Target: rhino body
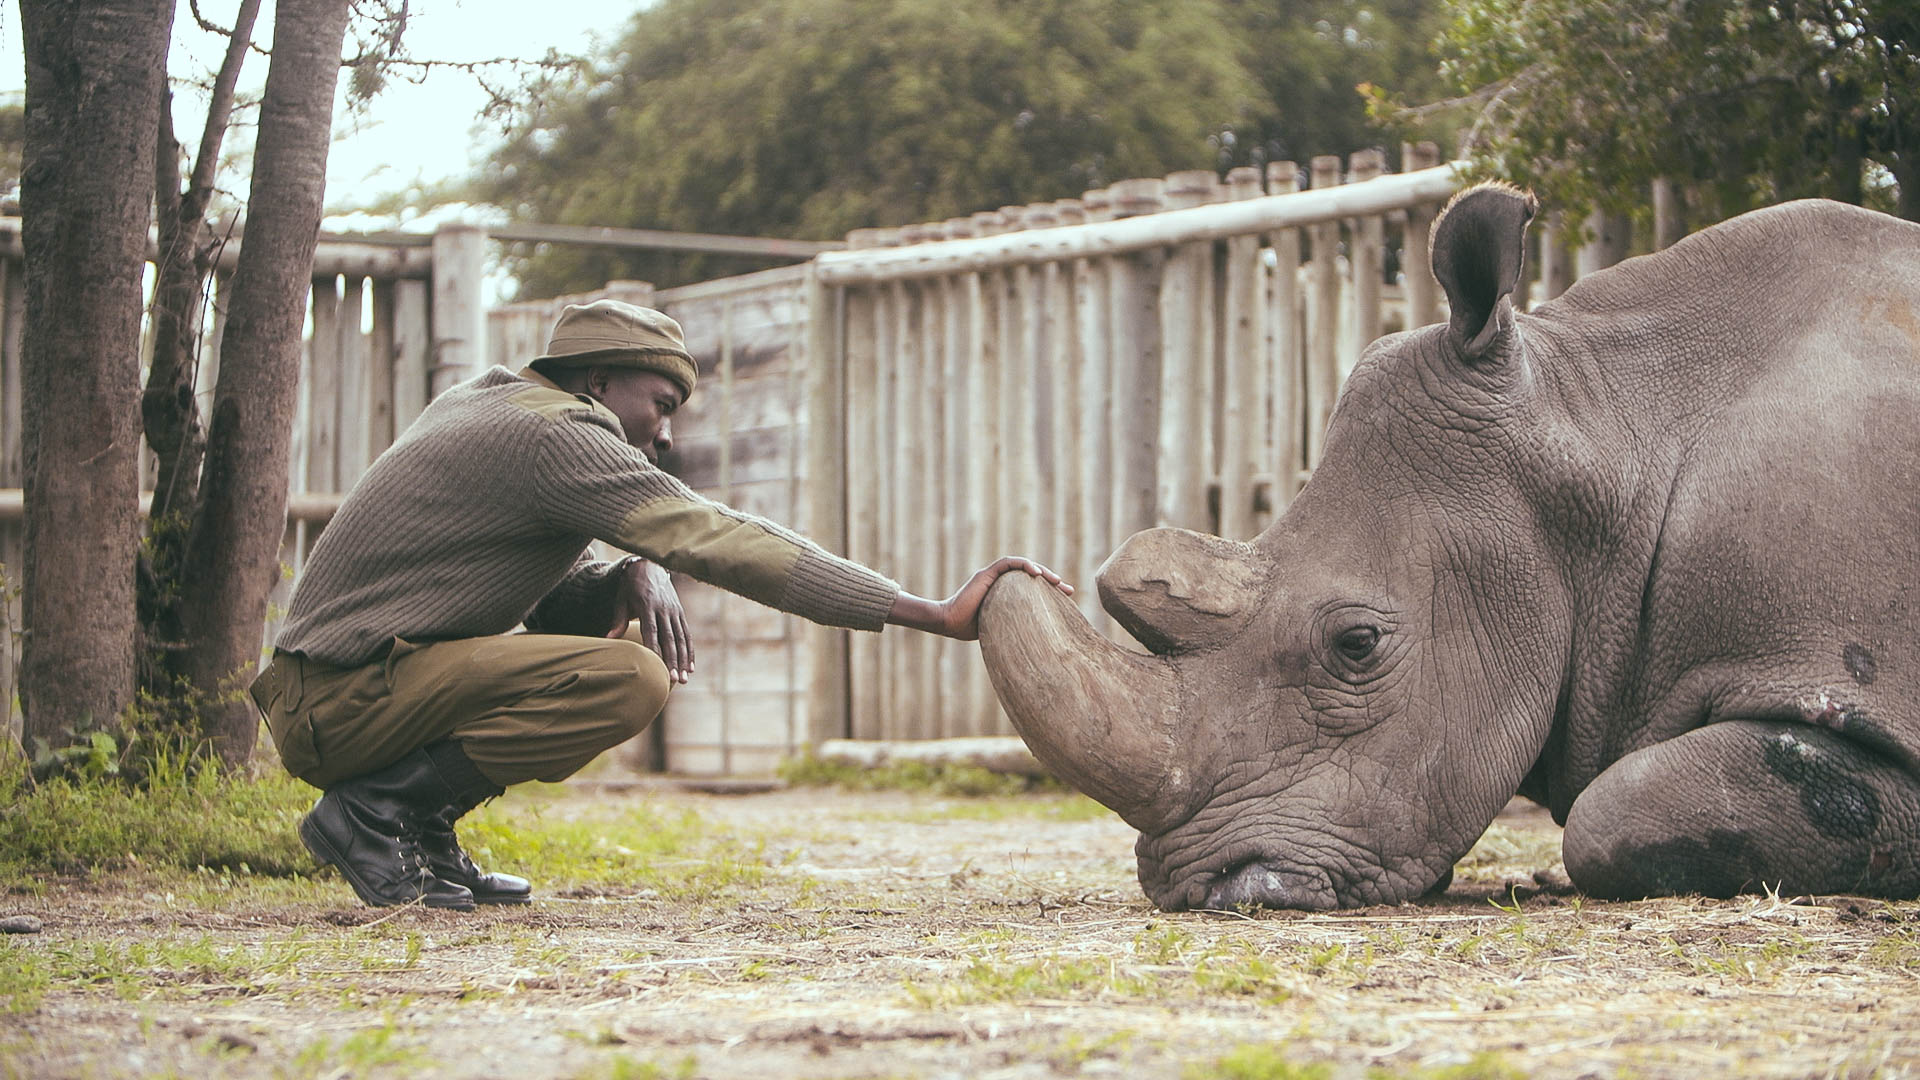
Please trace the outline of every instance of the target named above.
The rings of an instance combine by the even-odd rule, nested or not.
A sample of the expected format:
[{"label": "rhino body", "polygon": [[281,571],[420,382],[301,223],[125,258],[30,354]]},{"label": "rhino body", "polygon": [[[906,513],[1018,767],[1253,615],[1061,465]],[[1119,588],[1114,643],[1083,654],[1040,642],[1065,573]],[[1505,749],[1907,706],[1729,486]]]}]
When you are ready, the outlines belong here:
[{"label": "rhino body", "polygon": [[1286,513],[1250,544],[1166,528],[1135,535],[1101,569],[1102,602],[1152,653],[1110,646],[1051,590],[1015,574],[1000,579],[982,611],[982,651],[1004,706],[1039,758],[1137,827],[1140,883],[1160,908],[1337,907],[1394,902],[1436,889],[1515,792],[1544,803],[1563,825],[1566,869],[1585,892],[1609,897],[1754,891],[1920,896],[1920,351],[1920,226],[1842,204],[1800,201],[1748,214],[1592,277],[1528,314],[1512,307],[1532,197],[1492,184],[1459,195],[1435,227],[1433,266],[1450,302],[1450,321],[1376,341],[1353,372],[1333,414],[1322,463]]}]

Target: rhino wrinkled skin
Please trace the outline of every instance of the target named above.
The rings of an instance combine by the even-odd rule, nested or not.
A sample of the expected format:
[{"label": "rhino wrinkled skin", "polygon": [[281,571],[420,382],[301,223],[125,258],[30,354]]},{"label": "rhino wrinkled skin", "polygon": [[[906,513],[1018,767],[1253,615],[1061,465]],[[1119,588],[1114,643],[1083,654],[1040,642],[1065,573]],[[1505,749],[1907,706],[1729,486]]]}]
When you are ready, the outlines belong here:
[{"label": "rhino wrinkled skin", "polygon": [[1459,195],[1434,230],[1434,270],[1450,301],[1450,322],[1380,339],[1367,350],[1339,399],[1320,466],[1286,513],[1250,544],[1165,528],[1133,536],[1101,569],[1102,602],[1153,654],[1124,651],[1096,636],[1068,603],[1020,574],[997,582],[982,613],[982,653],[1009,714],[1042,761],[1138,827],[1138,878],[1163,910],[1259,906],[1318,909],[1396,902],[1445,886],[1452,868],[1515,792],[1544,803],[1564,826],[1564,861],[1576,886],[1599,897],[1744,891],[1920,895],[1917,683],[1920,663],[1920,226],[1840,203],[1796,202],[1748,214],[1581,281],[1562,297],[1522,314],[1511,303],[1533,199],[1501,184]]}]

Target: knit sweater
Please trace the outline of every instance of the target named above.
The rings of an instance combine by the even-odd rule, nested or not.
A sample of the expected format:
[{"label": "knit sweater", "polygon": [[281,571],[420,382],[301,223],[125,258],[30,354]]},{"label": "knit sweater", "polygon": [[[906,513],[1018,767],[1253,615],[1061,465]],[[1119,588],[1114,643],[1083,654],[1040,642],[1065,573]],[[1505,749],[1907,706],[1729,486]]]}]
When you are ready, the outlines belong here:
[{"label": "knit sweater", "polygon": [[879,630],[899,591],[896,582],[827,551],[773,523],[699,496],[626,443],[618,418],[599,403],[569,394],[529,371],[524,378],[498,366],[438,397],[356,483],[315,545],[295,589],[276,647],[338,666],[357,666],[382,656],[395,636],[413,641],[503,634],[524,621],[529,629],[599,635],[612,630],[616,564],[588,558],[587,544],[599,540],[772,607],[828,625]]}]

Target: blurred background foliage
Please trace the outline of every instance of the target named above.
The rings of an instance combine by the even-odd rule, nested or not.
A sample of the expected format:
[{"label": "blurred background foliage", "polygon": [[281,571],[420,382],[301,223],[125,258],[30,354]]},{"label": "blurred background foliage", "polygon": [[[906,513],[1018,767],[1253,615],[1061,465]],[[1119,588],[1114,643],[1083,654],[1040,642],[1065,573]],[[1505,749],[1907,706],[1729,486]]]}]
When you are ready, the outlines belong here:
[{"label": "blurred background foliage", "polygon": [[[1428,137],[1472,159],[1476,172],[1528,185],[1575,224],[1590,211],[1646,214],[1651,180],[1670,180],[1690,229],[1781,199],[1821,195],[1920,217],[1920,0],[986,0],[665,0],[640,12],[576,73],[557,73],[519,97],[502,142],[467,194],[524,221],[818,239],[1078,194],[1126,178],[1336,154]],[[667,285],[755,268],[732,258],[574,250],[520,250],[512,265],[524,295],[544,296],[631,277]]]},{"label": "blurred background foliage", "polygon": [[[1436,1],[1281,3],[1240,0],[998,0],[970,5],[939,0],[667,0],[638,14],[571,85],[534,87],[474,192],[521,220],[818,239],[840,237],[853,228],[934,221],[1000,206],[1069,197],[1126,178],[1340,152],[1387,141],[1355,87],[1371,78],[1415,91],[1440,86],[1431,43],[1441,15]],[[632,277],[666,285],[746,269],[739,260],[556,249],[519,258],[521,295],[542,296]]]},{"label": "blurred background foliage", "polygon": [[1433,101],[1417,89],[1371,89],[1374,117],[1390,125],[1433,121],[1450,112],[1478,171],[1530,187],[1575,222],[1590,211],[1631,214],[1643,208],[1651,180],[1664,177],[1675,187],[1686,224],[1694,229],[1762,205],[1800,197],[1830,197],[1920,219],[1920,0],[1452,0],[1437,43],[1441,77],[1456,98]]}]

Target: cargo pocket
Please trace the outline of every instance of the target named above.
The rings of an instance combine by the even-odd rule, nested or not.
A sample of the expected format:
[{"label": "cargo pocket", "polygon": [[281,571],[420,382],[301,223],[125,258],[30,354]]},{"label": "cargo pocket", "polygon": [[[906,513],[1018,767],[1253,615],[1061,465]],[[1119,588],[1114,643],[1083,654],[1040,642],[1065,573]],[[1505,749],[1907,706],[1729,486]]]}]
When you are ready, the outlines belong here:
[{"label": "cargo pocket", "polygon": [[425,646],[425,642],[417,643],[408,641],[395,635],[391,640],[388,650],[383,662],[383,671],[385,682],[389,692],[393,691],[395,684],[395,667],[401,659]]},{"label": "cargo pocket", "polygon": [[250,694],[265,717],[269,732],[286,770],[294,776],[305,779],[317,769],[320,763],[309,713],[300,707],[304,697],[304,661],[296,655],[276,655],[268,668],[250,687]]}]

